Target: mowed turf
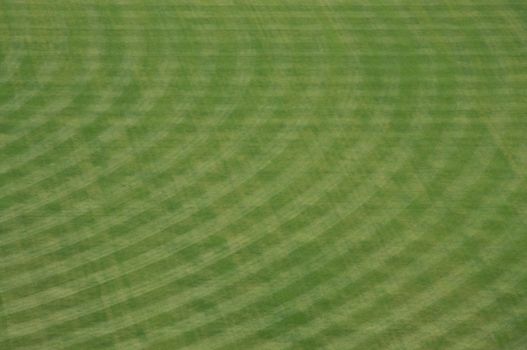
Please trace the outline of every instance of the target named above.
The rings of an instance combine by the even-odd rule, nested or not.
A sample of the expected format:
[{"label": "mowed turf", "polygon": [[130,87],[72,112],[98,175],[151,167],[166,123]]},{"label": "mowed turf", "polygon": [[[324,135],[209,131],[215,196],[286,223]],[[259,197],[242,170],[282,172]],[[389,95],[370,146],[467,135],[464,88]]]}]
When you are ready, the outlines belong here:
[{"label": "mowed turf", "polygon": [[52,350],[111,349],[240,349],[522,350],[527,348],[527,2],[519,0],[357,0],[219,0],[0,0],[0,349]]}]

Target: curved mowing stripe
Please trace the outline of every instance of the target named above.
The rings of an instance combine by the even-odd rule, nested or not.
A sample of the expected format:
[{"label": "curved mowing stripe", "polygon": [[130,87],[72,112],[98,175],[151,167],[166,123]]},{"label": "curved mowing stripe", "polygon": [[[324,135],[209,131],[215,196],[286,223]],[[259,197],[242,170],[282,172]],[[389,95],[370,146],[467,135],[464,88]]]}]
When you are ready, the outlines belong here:
[{"label": "curved mowing stripe", "polygon": [[523,348],[527,323],[526,256],[527,173],[525,169],[527,92],[527,5],[509,0],[372,1],[218,1],[190,0],[74,1],[22,0],[0,3],[0,164],[0,348],[10,349],[470,349]]},{"label": "curved mowing stripe", "polygon": [[[373,257],[374,262],[375,261],[379,261],[380,259]],[[230,345],[226,345],[225,348],[229,348],[229,347],[233,346],[231,343]],[[243,347],[245,345],[241,345],[239,344],[235,346]],[[304,302],[302,303],[299,304],[305,305],[306,303]],[[205,347],[208,347],[208,345],[205,345]],[[249,344],[253,344],[251,343],[246,343]],[[213,343],[217,344],[216,342]]]}]

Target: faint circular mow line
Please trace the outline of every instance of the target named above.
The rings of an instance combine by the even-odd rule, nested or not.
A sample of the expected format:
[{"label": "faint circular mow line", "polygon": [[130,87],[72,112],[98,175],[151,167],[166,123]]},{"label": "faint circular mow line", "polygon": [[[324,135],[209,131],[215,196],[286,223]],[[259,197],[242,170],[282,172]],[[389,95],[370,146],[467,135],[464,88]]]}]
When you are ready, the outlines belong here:
[{"label": "faint circular mow line", "polygon": [[[271,34],[277,45],[250,52],[232,53],[229,42],[208,59],[225,62],[235,59],[258,62],[267,48],[273,56],[273,80],[283,72],[276,63],[286,58],[292,65],[290,80],[276,91],[265,90],[266,100],[228,101],[216,80],[208,86],[209,97],[196,100],[191,113],[211,112],[198,127],[211,130],[197,134],[200,146],[185,149],[176,162],[168,159],[180,146],[170,147],[169,142],[180,140],[164,132],[163,142],[156,142],[154,133],[142,132],[134,151],[158,159],[140,164],[157,170],[155,176],[138,179],[125,176],[140,162],[124,160],[116,171],[109,167],[66,183],[43,181],[24,186],[18,178],[16,196],[35,190],[36,206],[28,204],[23,211],[7,206],[16,217],[3,222],[8,229],[0,241],[0,252],[13,250],[17,253],[0,260],[7,274],[0,281],[9,334],[0,344],[15,348],[69,348],[107,346],[130,349],[163,347],[222,348],[243,347],[274,348],[293,346],[378,347],[376,339],[390,337],[400,323],[411,324],[437,310],[437,320],[418,324],[413,335],[406,328],[394,335],[392,349],[400,340],[413,349],[436,345],[448,337],[454,348],[489,346],[489,338],[471,343],[468,338],[490,330],[512,345],[520,330],[518,321],[507,330],[508,311],[525,304],[491,299],[521,286],[525,279],[514,279],[526,257],[515,254],[524,242],[520,234],[523,176],[510,174],[477,118],[482,109],[518,120],[522,107],[520,94],[510,94],[510,87],[525,85],[516,78],[515,66],[507,65],[502,85],[477,77],[486,67],[497,73],[509,41],[492,53],[499,64],[485,65],[490,46],[478,48],[480,30],[495,26],[497,37],[515,32],[513,24],[501,25],[503,5],[447,4],[374,4],[367,0],[351,8],[340,3],[326,13],[325,7],[279,3],[215,5],[200,3],[162,4],[168,18],[206,30],[216,29],[215,38],[243,32],[255,40]],[[92,207],[81,191],[104,184],[103,177],[113,181],[107,189],[118,190],[120,181],[131,186],[104,203],[105,213],[82,220]],[[478,282],[489,270],[489,290],[473,302],[459,305],[460,288]],[[138,105],[137,116],[146,117],[134,127],[147,127],[148,104],[125,97],[116,99],[106,111],[127,111]],[[256,104],[277,102],[274,115],[259,107],[226,142],[216,142],[223,128],[236,127],[237,116],[255,110]],[[143,12],[158,6],[139,3],[117,4],[123,17],[135,18],[147,28],[158,24],[142,22]],[[346,118],[331,118],[349,108],[357,108],[366,116],[370,107],[388,116],[346,124]],[[242,149],[261,126],[278,132],[253,154]],[[491,247],[486,263],[511,269],[500,277],[495,269],[471,265],[469,257]],[[479,314],[502,308],[485,328],[453,332],[454,327],[480,323]],[[62,203],[74,206],[70,212],[45,218],[38,210]],[[280,125],[281,114],[298,115],[302,111],[314,114],[304,124],[302,116]],[[396,63],[429,56],[433,63],[414,67]],[[345,72],[346,60],[360,56],[360,72]],[[353,320],[357,330],[353,335],[340,337],[336,333]],[[457,307],[466,314],[452,326],[445,322]],[[259,71],[245,90],[255,89],[268,70]],[[226,239],[227,250],[211,246],[215,235]],[[233,122],[214,123],[215,112],[234,117]],[[356,247],[354,266],[346,266],[349,246]],[[39,169],[38,157],[16,171]],[[413,82],[419,75],[432,76],[431,85]],[[120,147],[108,151],[116,161],[127,149]],[[199,84],[190,86],[186,101],[198,95]],[[503,131],[498,137],[519,135],[520,127]],[[353,44],[346,46],[346,32],[356,28]],[[182,60],[207,55],[206,51],[181,55]],[[411,298],[408,302],[387,298],[388,293]],[[349,97],[338,89],[360,86]],[[161,202],[172,205],[167,211],[155,209]],[[475,88],[479,81],[483,90],[493,88],[494,96]],[[176,88],[170,84],[163,106]],[[169,111],[160,109],[156,118],[168,117]],[[147,63],[160,69],[161,58]],[[453,210],[459,211],[452,223],[447,223]],[[47,153],[47,158],[60,153],[58,148]],[[232,73],[218,70],[217,79]],[[224,168],[226,179],[215,178]],[[394,307],[381,315],[384,304]],[[519,53],[516,40],[510,52]],[[194,205],[181,212],[178,205]],[[39,180],[52,173],[38,172]],[[336,193],[351,187],[344,197]],[[351,140],[339,139],[349,131]],[[338,75],[360,80],[339,80]],[[124,25],[122,34],[134,30]],[[135,94],[137,84],[126,90]],[[361,289],[366,295],[354,299]],[[414,264],[401,264],[407,257]],[[115,123],[116,130],[128,124]],[[109,128],[103,137],[113,137]],[[293,135],[284,134],[292,125]],[[303,142],[307,151],[299,153]],[[165,33],[176,33],[172,26]],[[178,166],[190,168],[177,172]]]}]

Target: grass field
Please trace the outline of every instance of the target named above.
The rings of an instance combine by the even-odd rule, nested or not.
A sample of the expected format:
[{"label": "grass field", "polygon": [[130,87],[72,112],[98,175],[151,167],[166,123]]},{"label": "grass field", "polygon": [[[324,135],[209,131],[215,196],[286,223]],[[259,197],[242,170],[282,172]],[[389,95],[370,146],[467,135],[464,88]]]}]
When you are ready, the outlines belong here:
[{"label": "grass field", "polygon": [[245,350],[250,349],[457,350],[527,349],[527,2],[523,0],[305,0],[0,0],[0,350],[168,349]]}]

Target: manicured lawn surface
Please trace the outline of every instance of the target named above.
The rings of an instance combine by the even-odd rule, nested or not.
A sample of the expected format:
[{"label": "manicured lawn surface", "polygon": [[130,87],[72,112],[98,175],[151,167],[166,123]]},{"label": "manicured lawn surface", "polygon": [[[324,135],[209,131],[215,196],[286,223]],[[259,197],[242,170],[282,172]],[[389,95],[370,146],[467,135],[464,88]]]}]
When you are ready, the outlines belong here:
[{"label": "manicured lawn surface", "polygon": [[527,348],[527,2],[516,0],[384,0],[246,0],[116,0],[0,0],[0,349],[124,349],[269,349],[518,350]]}]

